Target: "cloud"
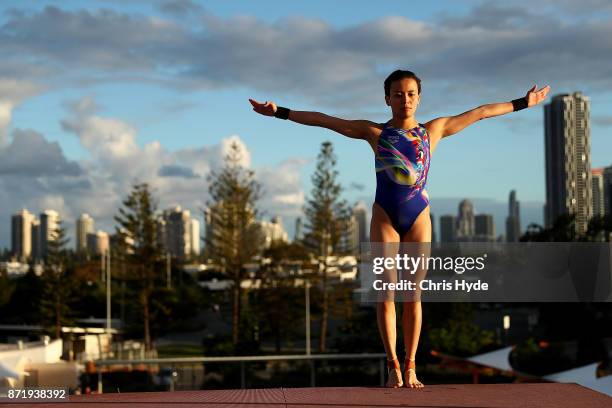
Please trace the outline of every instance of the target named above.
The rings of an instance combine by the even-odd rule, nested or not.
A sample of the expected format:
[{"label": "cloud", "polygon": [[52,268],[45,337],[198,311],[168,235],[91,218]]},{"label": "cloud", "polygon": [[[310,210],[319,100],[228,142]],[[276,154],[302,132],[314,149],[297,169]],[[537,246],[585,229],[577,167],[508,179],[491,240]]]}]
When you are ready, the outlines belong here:
[{"label": "cloud", "polygon": [[[64,9],[51,6],[38,10],[14,10],[5,14],[0,27],[0,136],[2,217],[26,204],[34,209],[53,204],[70,216],[87,211],[99,219],[110,220],[134,181],[151,181],[160,197],[160,206],[180,204],[195,211],[207,201],[206,175],[220,167],[232,141],[241,143],[245,153],[243,164],[251,167],[250,152],[238,135],[227,136],[218,144],[168,151],[157,142],[139,144],[139,129],[122,119],[102,116],[93,98],[87,97],[68,105],[69,113],[61,122],[63,130],[76,137],[88,155],[77,163],[66,158],[59,147],[34,131],[17,129],[8,139],[14,107],[46,89],[70,89],[98,81],[117,83],[126,81],[168,86],[186,92],[211,89],[248,89],[272,98],[281,97],[338,111],[376,113],[374,106],[382,108],[382,79],[396,67],[413,69],[423,78],[422,114],[457,105],[464,107],[495,98],[519,97],[534,81],[553,84],[553,93],[581,89],[591,96],[612,92],[612,25],[604,12],[597,18],[569,18],[582,5],[592,12],[607,3],[599,0],[562,1],[563,12],[546,14],[547,6],[527,7],[515,1],[504,6],[488,3],[478,5],[460,17],[443,15],[424,22],[400,14],[338,28],[321,19],[300,17],[283,18],[270,22],[251,16],[219,17],[199,7],[195,2],[175,0],[160,3],[161,16],[121,12],[124,2],[105,2],[102,9]],[[266,191],[260,206],[285,216],[298,215],[304,200],[300,179],[301,158],[254,170]],[[611,122],[604,116],[593,118],[594,123],[606,126]],[[36,149],[23,149],[28,140]],[[190,106],[177,104],[177,112]]]},{"label": "cloud", "polygon": [[349,185],[348,189],[351,190],[360,191],[358,192],[364,191],[365,187],[366,186],[362,183],[355,182],[351,182]]},{"label": "cloud", "polygon": [[194,173],[192,169],[186,167],[174,165],[167,165],[159,168],[158,175],[161,177],[176,177],[187,178],[187,179],[191,178],[195,178],[197,177]]},{"label": "cloud", "polygon": [[12,134],[12,142],[3,149],[0,149],[0,176],[13,177],[17,176],[32,177],[55,177],[62,176],[77,177],[82,175],[83,171],[77,163],[66,159],[58,143],[45,140],[41,134],[31,130],[21,130],[17,129]]},{"label": "cloud", "polygon": [[162,12],[177,16],[182,17],[188,16],[195,13],[199,13],[203,12],[203,8],[194,2],[190,0],[168,0],[161,2],[158,7]]},{"label": "cloud", "polygon": [[[63,128],[77,138],[89,155],[78,162],[67,159],[57,142],[47,141],[41,134],[31,130],[14,130],[10,144],[0,151],[0,219],[8,220],[13,213],[24,207],[36,213],[48,208],[58,210],[64,219],[70,235],[74,233],[74,220],[83,212],[91,214],[96,221],[96,227],[111,232],[115,230],[113,218],[135,182],[149,182],[161,210],[179,205],[191,211],[193,217],[201,217],[200,211],[209,200],[207,176],[220,169],[232,146],[236,144],[241,152],[240,165],[251,168],[251,154],[247,146],[238,135],[227,136],[216,144],[172,151],[165,150],[157,141],[142,145],[138,143],[139,131],[123,120],[98,115],[94,98],[87,97],[67,104],[68,117],[61,121]],[[301,210],[305,194],[301,189],[300,173],[307,160],[295,158],[284,161],[278,166],[253,169],[265,193],[258,206],[267,210],[270,215],[293,216]],[[8,222],[0,223],[0,244],[8,244],[2,240],[10,235]]]},{"label": "cloud", "polygon": [[279,215],[285,217],[295,217],[301,215],[303,206],[305,202],[305,194],[301,187],[302,183],[300,175],[303,168],[310,161],[302,158],[293,158],[284,161],[273,167],[263,167],[256,170],[256,179],[262,184],[263,190],[263,196],[260,204],[260,208],[266,209],[270,216]]},{"label": "cloud", "polygon": [[[9,14],[0,31],[0,49],[7,65],[25,65],[30,58],[55,71],[48,80],[65,80],[68,71],[73,81],[142,81],[189,89],[250,88],[262,93],[305,99],[310,102],[343,110],[363,109],[372,104],[381,105],[382,81],[391,69],[399,67],[414,69],[424,80],[425,103],[473,102],[484,97],[504,97],[525,91],[533,81],[553,83],[556,90],[573,90],[577,83],[592,93],[612,91],[612,79],[607,68],[612,64],[612,29],[609,19],[570,20],[561,13],[546,13],[544,8],[528,8],[519,3],[502,6],[492,3],[480,4],[461,17],[442,15],[431,21],[419,21],[400,15],[380,18],[350,26],[337,28],[322,20],[302,17],[282,18],[272,23],[250,16],[217,17],[189,1],[168,1],[160,5],[167,14],[186,13],[199,18],[182,24],[180,19],[126,13],[106,8],[99,10],[65,10],[50,6],[38,11]],[[571,5],[577,2],[566,2],[566,11]]]},{"label": "cloud", "polygon": [[7,134],[12,118],[12,110],[26,99],[35,95],[42,91],[42,87],[32,82],[10,78],[4,78],[0,76],[0,149],[6,145],[7,141]]}]

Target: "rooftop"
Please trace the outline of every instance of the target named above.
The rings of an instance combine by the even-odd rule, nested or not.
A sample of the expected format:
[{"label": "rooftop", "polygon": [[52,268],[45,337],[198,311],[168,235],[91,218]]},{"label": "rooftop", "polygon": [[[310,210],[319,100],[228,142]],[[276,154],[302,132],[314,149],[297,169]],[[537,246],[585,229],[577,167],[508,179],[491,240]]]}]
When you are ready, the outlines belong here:
[{"label": "rooftop", "polygon": [[[100,407],[115,403],[130,404],[124,406],[153,408],[174,406],[183,408],[196,407],[216,408],[221,407],[324,407],[328,408],[345,407],[432,407],[443,408],[478,407],[496,408],[537,407],[573,407],[608,408],[612,406],[612,398],[576,384],[542,383],[525,383],[521,384],[479,384],[433,385],[420,389],[393,389],[366,387],[342,388],[284,388],[262,389],[193,391],[149,393],[132,393],[70,396],[71,407]],[[19,404],[19,407],[34,407],[39,408],[66,407],[63,402],[41,404],[40,401],[30,404]]]}]

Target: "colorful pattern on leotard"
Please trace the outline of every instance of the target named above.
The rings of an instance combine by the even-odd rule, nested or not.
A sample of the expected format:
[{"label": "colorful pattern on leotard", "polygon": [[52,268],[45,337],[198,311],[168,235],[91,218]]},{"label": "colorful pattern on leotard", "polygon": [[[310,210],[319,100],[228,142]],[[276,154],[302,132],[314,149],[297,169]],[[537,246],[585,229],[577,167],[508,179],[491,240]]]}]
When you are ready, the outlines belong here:
[{"label": "colorful pattern on leotard", "polygon": [[391,220],[396,230],[402,235],[409,230],[419,214],[428,204],[428,199],[423,193],[427,178],[430,162],[430,145],[429,136],[424,126],[420,124],[416,127],[408,130],[393,128],[386,124],[378,140],[376,157],[375,161],[377,180],[376,202],[383,208]]}]

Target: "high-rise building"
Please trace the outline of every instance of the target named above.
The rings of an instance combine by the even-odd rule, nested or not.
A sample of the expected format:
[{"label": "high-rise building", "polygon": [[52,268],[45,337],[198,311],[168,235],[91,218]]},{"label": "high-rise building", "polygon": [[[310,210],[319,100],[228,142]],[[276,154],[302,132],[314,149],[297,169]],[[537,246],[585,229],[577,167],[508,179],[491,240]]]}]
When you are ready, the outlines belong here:
[{"label": "high-rise building", "polygon": [[200,242],[201,238],[200,233],[200,221],[194,218],[191,219],[190,233],[190,237],[191,243],[190,242],[191,252],[194,255],[200,255]]},{"label": "high-rise building", "polygon": [[109,249],[116,250],[113,248],[124,248],[127,254],[133,254],[135,250],[135,241],[129,232],[129,231],[122,227],[120,227],[118,231],[111,235],[109,233]]},{"label": "high-rise building", "polygon": [[31,228],[32,250],[32,255],[31,253],[32,258],[35,262],[39,262],[42,258],[41,230],[40,220],[35,219],[32,221]]},{"label": "high-rise building", "polygon": [[509,195],[508,208],[508,215],[506,219],[506,242],[518,242],[520,238],[521,233],[520,228],[520,206],[519,202],[516,198],[516,191],[512,190]]},{"label": "high-rise building", "polygon": [[259,228],[262,236],[262,244],[263,248],[269,248],[273,243],[284,242],[288,242],[288,235],[284,229],[281,217],[277,216],[272,218],[270,222],[264,221],[257,221],[256,224],[257,228]]},{"label": "high-rise building", "polygon": [[32,249],[32,237],[31,232],[34,219],[34,215],[26,209],[22,209],[21,211],[12,216],[11,232],[12,242],[12,253],[19,260],[24,261],[31,257]]},{"label": "high-rise building", "polygon": [[354,255],[358,255],[360,251],[359,230],[358,222],[356,217],[354,213],[349,217],[348,227],[349,231],[348,238],[348,244],[350,249]]},{"label": "high-rise building", "polygon": [[593,216],[605,216],[605,202],[604,183],[604,179],[603,168],[592,169],[592,183],[593,205]]},{"label": "high-rise building", "polygon": [[475,240],[481,242],[491,242],[495,241],[495,227],[494,223],[493,216],[489,214],[479,214],[474,216],[475,226]]},{"label": "high-rise building", "polygon": [[94,231],[94,221],[92,217],[85,213],[77,219],[76,224],[76,252],[83,252],[87,251],[88,247],[87,236]]},{"label": "high-rise building", "polygon": [[157,234],[157,244],[162,248],[164,248],[164,252],[165,251],[167,247],[166,242],[166,236],[167,232],[166,225],[166,221],[163,214],[161,216],[157,218],[156,222]]},{"label": "high-rise building", "polygon": [[87,244],[86,248],[88,252],[97,255],[101,255],[107,253],[109,249],[110,242],[108,233],[100,230],[94,233],[87,233]]},{"label": "high-rise building", "polygon": [[41,258],[46,258],[48,250],[48,243],[53,240],[57,239],[57,231],[60,225],[60,218],[59,213],[53,210],[44,210],[40,215],[40,232],[41,254]]},{"label": "high-rise building", "polygon": [[163,212],[163,220],[165,223],[165,234],[164,245],[166,249],[171,255],[180,259],[186,259],[192,252],[191,246],[192,242],[191,229],[192,224],[189,210],[184,210],[179,206],[176,207]]},{"label": "high-rise building", "polygon": [[364,202],[360,201],[353,207],[352,214],[355,218],[356,225],[357,229],[357,249],[359,250],[361,243],[365,243],[369,242],[368,220],[367,219],[368,210]]},{"label": "high-rise building", "polygon": [[294,242],[302,241],[303,237],[303,225],[301,217],[297,217],[295,223]]},{"label": "high-rise building", "polygon": [[440,242],[456,242],[456,217],[452,215],[444,215],[440,217]]},{"label": "high-rise building", "polygon": [[609,216],[612,215],[612,166],[609,166],[603,169],[603,180],[604,202],[604,213]]},{"label": "high-rise building", "polygon": [[475,227],[474,208],[472,202],[469,200],[465,199],[460,202],[458,210],[457,224],[456,233],[457,233],[456,238],[459,241],[468,241],[472,240],[475,234]]},{"label": "high-rise building", "polygon": [[206,251],[210,250],[209,246],[214,242],[215,217],[213,217],[213,209],[208,207],[203,210],[204,232],[203,236],[204,238],[204,250]]},{"label": "high-rise building", "polygon": [[578,92],[571,94],[556,95],[544,108],[545,122],[546,191],[545,222],[547,227],[551,227],[556,218],[563,214],[576,214],[576,232],[581,233],[586,231],[589,220],[593,213],[590,148],[589,99]]}]

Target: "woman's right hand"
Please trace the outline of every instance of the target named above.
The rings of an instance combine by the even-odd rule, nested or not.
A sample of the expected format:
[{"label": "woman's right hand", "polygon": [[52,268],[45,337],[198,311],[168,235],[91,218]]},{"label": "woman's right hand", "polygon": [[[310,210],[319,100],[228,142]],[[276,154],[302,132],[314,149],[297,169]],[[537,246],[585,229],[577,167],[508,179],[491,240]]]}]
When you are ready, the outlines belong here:
[{"label": "woman's right hand", "polygon": [[252,99],[249,99],[249,101],[253,107],[253,110],[258,113],[267,116],[274,116],[275,113],[277,109],[277,107],[275,103],[271,101],[267,101],[264,103],[259,102]]}]

